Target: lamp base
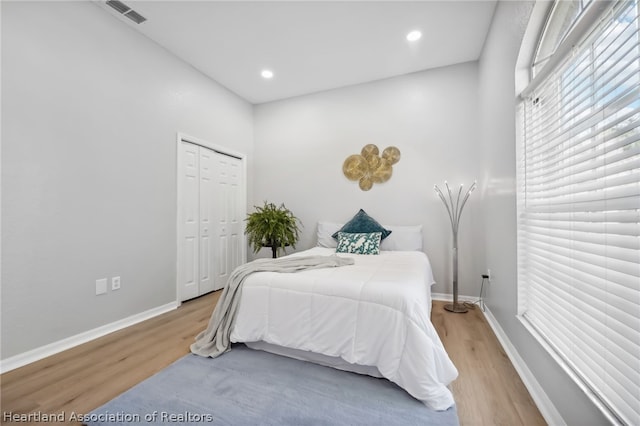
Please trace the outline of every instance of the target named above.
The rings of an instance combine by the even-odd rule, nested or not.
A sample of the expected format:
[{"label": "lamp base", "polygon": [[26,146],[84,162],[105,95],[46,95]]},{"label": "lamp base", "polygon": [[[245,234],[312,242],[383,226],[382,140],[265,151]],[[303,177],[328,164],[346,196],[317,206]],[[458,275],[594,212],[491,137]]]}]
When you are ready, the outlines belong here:
[{"label": "lamp base", "polygon": [[458,313],[464,313],[468,312],[468,308],[463,305],[465,304],[455,303],[457,304],[451,303],[453,304],[448,304],[444,305],[444,309],[451,312]]}]

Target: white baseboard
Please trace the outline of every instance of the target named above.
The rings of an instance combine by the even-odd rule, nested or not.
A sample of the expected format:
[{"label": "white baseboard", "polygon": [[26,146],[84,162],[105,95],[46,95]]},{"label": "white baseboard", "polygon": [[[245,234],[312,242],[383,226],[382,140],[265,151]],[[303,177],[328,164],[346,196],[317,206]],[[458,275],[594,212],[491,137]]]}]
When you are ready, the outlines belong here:
[{"label": "white baseboard", "polygon": [[566,426],[566,423],[556,408],[522,358],[502,328],[489,309],[487,307],[483,314],[513,365],[538,408],[547,423],[553,426]]},{"label": "white baseboard", "polygon": [[[433,300],[444,301],[453,301],[453,295],[449,294],[437,293],[432,293],[431,296]],[[461,302],[469,302],[473,303],[474,302],[479,298],[475,297],[462,295],[458,295],[458,300]]]},{"label": "white baseboard", "polygon": [[[556,426],[566,426],[566,423],[560,414],[522,358],[502,328],[489,309],[485,306],[484,316],[510,360],[545,420],[549,425]],[[452,294],[432,293],[432,299],[442,301],[452,301],[453,297]],[[476,302],[478,298],[469,296],[459,295],[457,299],[461,302]]]},{"label": "white baseboard", "polygon": [[4,373],[66,350],[138,323],[176,309],[181,304],[175,301],[114,322],[40,347],[8,358],[0,361],[0,373]]}]

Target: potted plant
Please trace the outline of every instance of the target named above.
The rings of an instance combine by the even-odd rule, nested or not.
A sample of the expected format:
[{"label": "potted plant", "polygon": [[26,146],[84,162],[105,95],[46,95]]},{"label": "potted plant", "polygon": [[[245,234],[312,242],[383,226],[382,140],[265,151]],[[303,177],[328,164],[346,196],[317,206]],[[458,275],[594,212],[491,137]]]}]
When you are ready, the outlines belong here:
[{"label": "potted plant", "polygon": [[273,258],[276,258],[279,251],[287,246],[294,247],[299,238],[299,234],[300,230],[298,226],[301,222],[293,213],[282,204],[278,207],[273,203],[269,203],[265,201],[263,207],[255,206],[256,211],[247,215],[245,232],[254,251],[256,254],[262,247],[271,247]]}]

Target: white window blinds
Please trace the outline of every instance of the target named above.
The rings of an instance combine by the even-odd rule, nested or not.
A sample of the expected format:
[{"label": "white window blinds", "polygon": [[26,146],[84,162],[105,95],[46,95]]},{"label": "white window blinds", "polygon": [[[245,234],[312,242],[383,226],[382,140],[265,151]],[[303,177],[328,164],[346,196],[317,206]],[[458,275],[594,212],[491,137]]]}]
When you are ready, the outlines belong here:
[{"label": "white window blinds", "polygon": [[524,109],[523,145],[519,147],[518,168],[518,261],[519,315],[572,374],[615,422],[632,425],[640,425],[640,44],[638,0],[616,2],[564,60],[528,94],[522,105]]}]

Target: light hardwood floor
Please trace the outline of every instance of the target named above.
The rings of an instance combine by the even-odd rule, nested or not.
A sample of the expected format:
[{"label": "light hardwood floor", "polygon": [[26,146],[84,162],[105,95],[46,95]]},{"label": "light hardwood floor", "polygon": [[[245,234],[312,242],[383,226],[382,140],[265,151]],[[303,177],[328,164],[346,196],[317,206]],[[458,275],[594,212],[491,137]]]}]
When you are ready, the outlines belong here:
[{"label": "light hardwood floor", "polygon": [[499,425],[512,426],[519,425],[528,426],[547,425],[527,390],[479,308],[471,309],[467,313],[457,314],[445,311],[443,307],[445,302],[435,301],[432,312],[432,321],[450,357],[459,371],[459,376],[451,385],[461,425]]},{"label": "light hardwood floor", "polygon": [[[51,414],[64,412],[67,419],[72,412],[84,414],[101,405],[188,353],[189,346],[198,332],[205,328],[220,292],[216,292],[185,303],[176,310],[18,369],[0,375],[2,423],[8,423],[6,413],[20,414],[29,412]],[[478,308],[466,314],[455,314],[444,311],[442,302],[435,301],[432,320],[449,354],[460,373],[459,378],[451,385],[455,398],[461,425],[521,425],[532,426],[546,424]]]}]

